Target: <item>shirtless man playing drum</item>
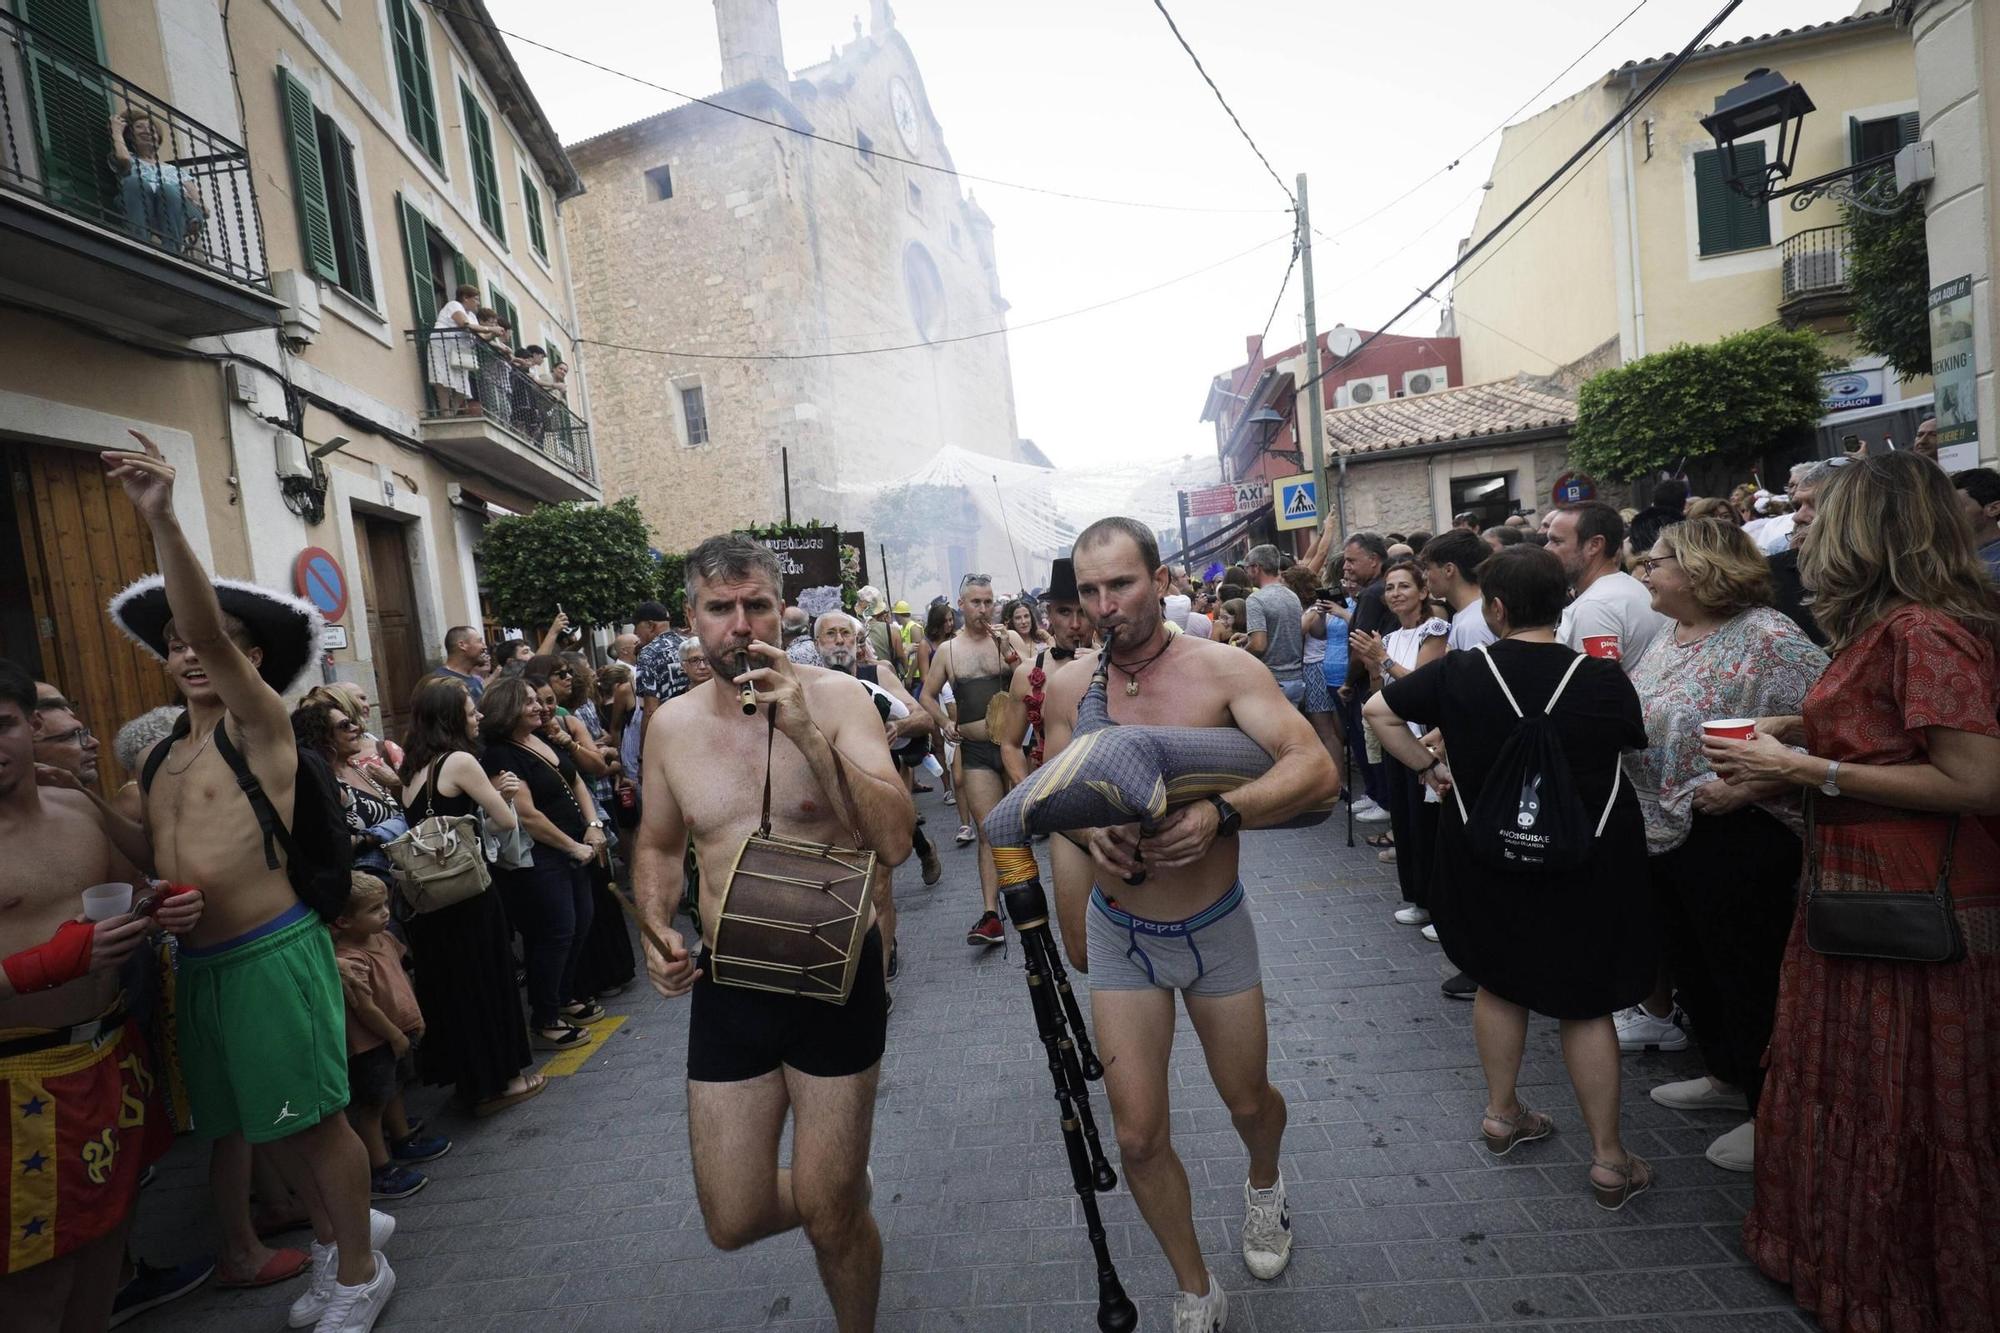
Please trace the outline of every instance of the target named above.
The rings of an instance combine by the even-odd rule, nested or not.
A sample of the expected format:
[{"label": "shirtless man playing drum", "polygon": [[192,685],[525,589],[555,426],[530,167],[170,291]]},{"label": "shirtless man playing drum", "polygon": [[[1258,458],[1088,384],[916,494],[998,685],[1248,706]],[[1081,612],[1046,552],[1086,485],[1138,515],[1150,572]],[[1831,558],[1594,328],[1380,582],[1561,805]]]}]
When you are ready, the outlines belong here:
[{"label": "shirtless man playing drum", "polygon": [[[33,679],[12,662],[0,661],[0,842],[8,851],[0,866],[0,1105],[7,1111],[0,1127],[0,1212],[12,1220],[0,1250],[0,1325],[26,1333],[105,1328],[118,1292],[124,1243],[141,1173],[171,1142],[150,1058],[122,1003],[119,969],[154,929],[155,920],[127,912],[93,923],[81,920],[82,890],[131,876],[127,861],[111,841],[104,812],[81,792],[38,786],[30,723],[36,697]],[[200,918],[202,895],[192,892],[159,901],[158,925],[186,931]]]},{"label": "shirtless man playing drum", "polygon": [[171,741],[146,794],[145,813],[158,870],[168,880],[203,889],[207,907],[183,946],[176,974],[180,1060],[197,1134],[215,1141],[210,1174],[225,1233],[224,1264],[258,1248],[247,1214],[251,1144],[261,1145],[307,1210],[315,1230],[311,1283],[290,1308],[291,1325],[341,1333],[370,1328],[394,1289],[395,1276],[379,1250],[394,1222],[371,1212],[368,1152],[348,1122],[343,993],[325,923],[299,899],[283,865],[271,866],[256,815],[215,741],[221,727],[289,829],[293,821],[298,752],[281,687],[296,686],[319,646],[290,640],[311,634],[285,618],[288,599],[252,585],[214,585],[189,544],[174,510],[175,470],[150,439],[134,431],[143,452],[107,452],[104,465],[150,529],[162,573],[159,588],[143,580],[113,602],[114,621],[164,659],[165,671],[186,702],[188,731]]},{"label": "shirtless man playing drum", "polygon": [[[983,574],[967,574],[961,581],[959,602],[964,626],[935,651],[919,697],[946,741],[958,745],[960,770],[958,793],[963,814],[977,832],[983,913],[966,935],[969,946],[1003,946],[1006,934],[998,914],[998,878],[984,828],[985,817],[1006,792],[1005,770],[998,742],[990,731],[986,713],[994,696],[1008,692],[1015,668],[1030,654],[1030,646],[1014,630],[995,626],[991,577]],[[958,721],[953,724],[938,700],[948,683],[954,692]]]},{"label": "shirtless man playing drum", "polygon": [[[1179,1286],[1174,1328],[1210,1333],[1225,1326],[1227,1299],[1205,1265],[1194,1225],[1188,1179],[1170,1141],[1169,1066],[1178,990],[1204,1050],[1209,1072],[1249,1153],[1242,1254],[1253,1276],[1274,1279],[1287,1265],[1292,1237],[1279,1158],[1287,1105],[1267,1077],[1267,1025],[1256,934],[1238,875],[1238,829],[1272,825],[1335,799],[1340,781],[1325,748],[1258,659],[1222,643],[1167,633],[1160,603],[1169,586],[1152,532],[1134,519],[1108,517],[1079,534],[1072,553],[1080,604],[1104,636],[1115,632],[1107,699],[1113,723],[1239,727],[1276,759],[1266,774],[1228,794],[1175,808],[1143,839],[1136,825],[1079,833],[1095,864],[1097,885],[1086,912],[1093,1019],[1126,1182],[1173,1269]],[[1096,668],[1097,651],[1084,651],[1047,684],[1045,763],[1055,764],[1071,737],[1080,700]],[[1135,888],[1126,881],[1143,868],[1145,879]]]},{"label": "shirtless man playing drum", "polygon": [[[803,1225],[842,1333],[874,1329],[880,1283],[882,1242],[871,1213],[866,1173],[880,1060],[885,1046],[887,998],[880,932],[869,928],[846,1004],[717,984],[670,923],[681,893],[682,851],[691,837],[703,866],[700,909],[705,947],[713,949],[730,867],[745,839],[759,828],[770,721],[777,727],[769,758],[773,834],[827,845],[854,846],[835,775],[843,771],[857,809],[862,842],[890,866],[909,857],[915,810],[890,757],[878,711],[848,676],[791,662],[780,647],[781,575],[775,555],[758,543],[734,535],[708,538],[686,556],[688,604],[694,629],[716,670],[713,679],[662,705],[650,723],[644,754],[646,795],[634,851],[634,883],[641,917],[668,952],[647,941],[647,968],[655,988],[668,999],[691,993],[687,1116],[698,1199],[711,1242],[728,1251]],[[791,1166],[779,1166],[780,1141],[788,1108],[795,1129]],[[757,714],[745,716],[739,694],[746,683],[754,688]],[[736,669],[747,652],[752,670]]]}]

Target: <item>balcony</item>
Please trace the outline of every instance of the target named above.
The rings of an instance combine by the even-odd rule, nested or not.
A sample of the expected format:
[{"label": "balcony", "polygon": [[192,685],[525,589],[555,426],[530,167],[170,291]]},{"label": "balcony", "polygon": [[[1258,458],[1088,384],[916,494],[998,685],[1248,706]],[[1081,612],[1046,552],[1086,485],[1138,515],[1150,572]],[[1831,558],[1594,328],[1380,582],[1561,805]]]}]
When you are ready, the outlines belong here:
[{"label": "balcony", "polygon": [[80,304],[116,323],[183,338],[274,326],[280,306],[270,293],[248,157],[245,149],[9,12],[0,9],[0,284],[45,300],[50,309],[73,312]]},{"label": "balcony", "polygon": [[597,500],[600,496],[587,422],[570,409],[560,386],[541,384],[499,347],[468,330],[410,330],[425,388],[425,407],[419,431],[424,442],[452,462],[494,478],[534,498],[548,500]]},{"label": "balcony", "polygon": [[1794,328],[1814,320],[1845,315],[1852,310],[1853,301],[1849,277],[1849,235],[1845,225],[1833,225],[1805,230],[1785,238],[1781,247],[1781,294],[1777,312],[1786,326]]}]

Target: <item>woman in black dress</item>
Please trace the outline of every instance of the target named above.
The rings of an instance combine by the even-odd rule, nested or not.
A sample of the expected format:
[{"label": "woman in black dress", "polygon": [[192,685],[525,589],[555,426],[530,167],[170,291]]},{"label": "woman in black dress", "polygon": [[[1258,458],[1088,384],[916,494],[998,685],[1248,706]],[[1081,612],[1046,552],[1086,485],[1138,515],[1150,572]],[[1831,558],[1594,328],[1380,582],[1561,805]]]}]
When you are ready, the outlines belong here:
[{"label": "woman in black dress", "polygon": [[[522,1072],[533,1062],[511,948],[511,930],[499,891],[493,889],[437,911],[413,916],[405,927],[415,964],[415,990],[428,1027],[420,1055],[420,1074],[427,1084],[455,1086],[458,1099],[482,1117],[534,1096],[545,1088],[544,1076]],[[475,753],[479,712],[461,680],[434,675],[416,691],[402,774],[405,809],[411,826],[432,815],[453,816],[482,811],[489,829],[512,830],[518,821],[512,802],[521,784],[514,774],[503,770],[490,779]]]},{"label": "woman in black dress", "polygon": [[[600,1000],[621,994],[635,979],[637,964],[626,920],[613,887],[612,856],[595,859],[589,867],[593,898],[592,926],[585,940],[576,983],[579,995]],[[584,775],[599,812],[611,813],[615,804],[614,779],[620,771],[616,745],[609,745],[596,700],[594,672],[581,654],[563,653],[560,664],[570,675],[550,678],[556,700],[568,708],[572,732],[581,726],[572,754]],[[587,760],[599,760],[599,771],[594,775]],[[618,853],[618,839],[613,835],[612,853]]]},{"label": "woman in black dress", "polygon": [[[1564,1056],[1592,1144],[1589,1181],[1599,1204],[1614,1209],[1652,1184],[1651,1168],[1622,1145],[1619,1129],[1619,1048],[1611,1015],[1651,990],[1658,956],[1647,888],[1644,828],[1637,800],[1618,780],[1621,751],[1647,745],[1638,696],[1615,661],[1578,657],[1554,638],[1568,582],[1557,558],[1541,548],[1521,544],[1496,554],[1480,567],[1485,617],[1499,640],[1487,650],[1460,650],[1389,684],[1364,710],[1387,752],[1444,794],[1456,785],[1458,799],[1444,799],[1431,908],[1441,942],[1452,962],[1480,983],[1474,1013],[1475,1038],[1490,1092],[1481,1134],[1496,1156],[1555,1131],[1553,1119],[1520,1103],[1516,1086],[1530,1011],[1559,1019]],[[1610,804],[1586,864],[1570,872],[1496,870],[1472,857],[1460,805],[1472,809],[1521,712],[1533,717],[1545,709],[1573,663],[1577,665],[1550,714],[1579,800],[1593,827]],[[1404,722],[1441,728],[1449,767],[1426,751]]]},{"label": "woman in black dress", "polygon": [[587,868],[605,842],[603,820],[566,749],[554,749],[541,736],[546,715],[543,704],[525,678],[514,675],[490,684],[481,700],[482,764],[488,773],[513,772],[522,780],[515,799],[519,817],[533,839],[533,862],[528,868],[496,873],[511,923],[521,933],[525,948],[533,1043],[559,1051],[581,1045],[588,1040],[580,1025],[601,1021],[605,1011],[593,1001],[579,1000],[575,987],[577,965],[590,928],[593,904]]}]

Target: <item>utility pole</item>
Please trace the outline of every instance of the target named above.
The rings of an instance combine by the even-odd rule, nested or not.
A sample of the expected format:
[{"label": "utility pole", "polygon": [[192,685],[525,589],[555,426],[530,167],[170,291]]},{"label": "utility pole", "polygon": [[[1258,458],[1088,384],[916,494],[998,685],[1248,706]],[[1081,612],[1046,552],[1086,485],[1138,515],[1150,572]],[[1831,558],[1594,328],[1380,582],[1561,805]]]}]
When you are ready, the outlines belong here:
[{"label": "utility pole", "polygon": [[1296,226],[1303,278],[1305,333],[1305,364],[1308,402],[1306,414],[1309,454],[1315,485],[1315,493],[1321,522],[1328,517],[1330,507],[1338,519],[1338,530],[1344,537],[1346,530],[1344,506],[1346,470],[1345,454],[1339,459],[1340,489],[1337,497],[1328,495],[1322,389],[1319,383],[1320,361],[1317,339],[1312,251],[1306,175],[1300,172],[1296,179],[1297,197]]},{"label": "utility pole", "polygon": [[1182,559],[1185,574],[1192,575],[1192,561],[1188,531],[1188,505],[1186,490],[1177,490]]}]

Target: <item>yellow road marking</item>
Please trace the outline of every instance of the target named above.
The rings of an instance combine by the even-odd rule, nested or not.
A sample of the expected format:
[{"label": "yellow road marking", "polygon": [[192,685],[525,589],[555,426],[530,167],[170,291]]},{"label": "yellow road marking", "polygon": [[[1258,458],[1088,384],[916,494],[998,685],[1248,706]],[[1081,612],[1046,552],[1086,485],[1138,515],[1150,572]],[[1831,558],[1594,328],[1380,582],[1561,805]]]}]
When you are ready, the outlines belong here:
[{"label": "yellow road marking", "polygon": [[589,1039],[583,1045],[555,1053],[538,1071],[545,1076],[561,1076],[574,1074],[603,1044],[610,1034],[626,1021],[627,1016],[620,1015],[607,1018],[587,1028]]}]

